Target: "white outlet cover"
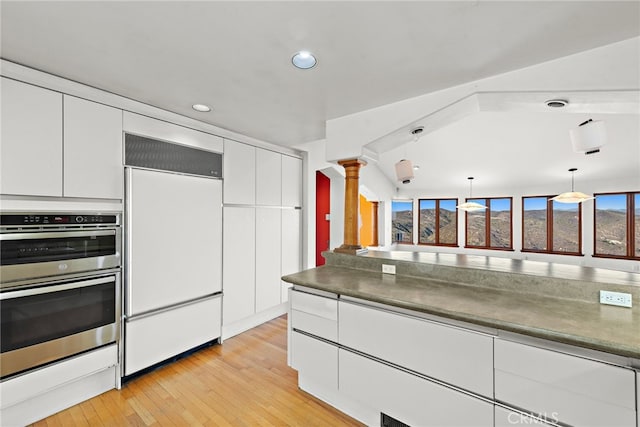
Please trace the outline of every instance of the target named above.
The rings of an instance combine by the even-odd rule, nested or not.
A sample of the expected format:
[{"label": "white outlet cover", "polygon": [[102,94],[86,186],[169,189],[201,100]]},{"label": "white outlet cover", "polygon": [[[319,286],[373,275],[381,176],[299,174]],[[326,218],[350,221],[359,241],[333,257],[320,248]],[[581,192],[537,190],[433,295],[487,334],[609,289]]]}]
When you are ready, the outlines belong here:
[{"label": "white outlet cover", "polygon": [[388,274],[396,274],[396,267],[397,266],[393,265],[382,264],[382,272]]},{"label": "white outlet cover", "polygon": [[619,292],[608,291],[600,290],[600,303],[603,304],[632,308],[632,294]]}]

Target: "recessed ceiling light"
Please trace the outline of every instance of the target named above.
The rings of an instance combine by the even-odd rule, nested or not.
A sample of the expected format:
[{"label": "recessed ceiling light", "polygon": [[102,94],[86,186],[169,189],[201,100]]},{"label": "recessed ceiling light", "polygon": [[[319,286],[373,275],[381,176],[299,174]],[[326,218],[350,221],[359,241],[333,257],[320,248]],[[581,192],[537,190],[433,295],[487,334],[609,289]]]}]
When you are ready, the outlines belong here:
[{"label": "recessed ceiling light", "polygon": [[414,164],[413,169],[417,171],[418,169],[419,171],[420,167],[419,165],[415,165]]},{"label": "recessed ceiling light", "polygon": [[203,104],[195,104],[191,107],[195,110],[201,112],[209,112],[211,111],[211,107],[208,106]]},{"label": "recessed ceiling light", "polygon": [[309,69],[314,67],[318,63],[314,55],[307,51],[300,51],[293,55],[292,60],[293,65],[297,68],[302,69]]},{"label": "recessed ceiling light", "polygon": [[545,102],[545,103],[548,107],[555,108],[560,108],[564,107],[570,103],[566,100],[562,99],[552,99]]}]

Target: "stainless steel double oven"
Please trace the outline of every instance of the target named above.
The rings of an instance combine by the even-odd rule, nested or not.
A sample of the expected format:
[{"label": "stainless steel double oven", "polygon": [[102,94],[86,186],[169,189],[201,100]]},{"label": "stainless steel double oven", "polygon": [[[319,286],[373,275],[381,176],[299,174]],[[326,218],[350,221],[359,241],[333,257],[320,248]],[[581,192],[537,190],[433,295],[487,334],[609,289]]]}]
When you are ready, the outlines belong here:
[{"label": "stainless steel double oven", "polygon": [[120,336],[121,217],[120,213],[0,213],[0,299],[1,335],[0,376],[4,379],[56,361],[70,357],[118,341]]}]

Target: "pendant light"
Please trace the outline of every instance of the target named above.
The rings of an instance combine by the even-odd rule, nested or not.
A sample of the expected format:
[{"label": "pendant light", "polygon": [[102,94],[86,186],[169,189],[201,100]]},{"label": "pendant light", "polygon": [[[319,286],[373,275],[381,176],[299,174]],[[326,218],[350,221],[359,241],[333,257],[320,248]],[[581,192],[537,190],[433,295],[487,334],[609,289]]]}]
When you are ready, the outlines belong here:
[{"label": "pendant light", "polygon": [[[487,207],[487,206],[474,202],[466,202],[456,206],[459,209],[463,211],[469,212],[480,211],[488,208]],[[471,200],[472,196],[472,181],[475,177],[468,177],[470,188],[470,195],[469,197]]]},{"label": "pendant light", "polygon": [[560,194],[550,199],[562,203],[580,203],[584,201],[593,199],[595,198],[581,192],[574,192],[574,174],[577,168],[570,168],[568,171],[572,173],[571,182],[571,191]]}]

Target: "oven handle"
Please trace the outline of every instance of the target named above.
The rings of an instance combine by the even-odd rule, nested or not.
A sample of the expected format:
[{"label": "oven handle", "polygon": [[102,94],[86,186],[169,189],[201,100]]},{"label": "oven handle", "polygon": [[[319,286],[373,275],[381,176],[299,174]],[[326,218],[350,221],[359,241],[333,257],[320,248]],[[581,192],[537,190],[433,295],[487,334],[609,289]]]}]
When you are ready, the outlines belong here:
[{"label": "oven handle", "polygon": [[34,288],[12,291],[8,291],[0,293],[0,300],[5,300],[22,297],[55,292],[86,287],[113,282],[115,284],[115,279],[114,275],[109,277],[106,277],[61,284],[59,285],[45,286],[41,286]]},{"label": "oven handle", "polygon": [[38,232],[16,233],[4,233],[0,234],[0,240],[18,240],[43,239],[77,237],[104,236],[113,235],[117,234],[115,229],[107,229],[105,230],[88,230],[74,231],[52,232]]}]

